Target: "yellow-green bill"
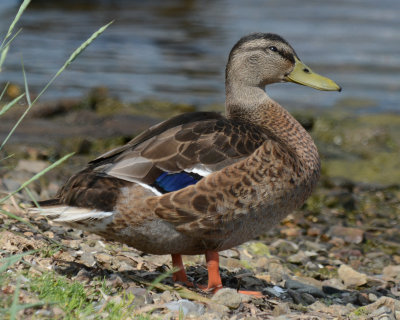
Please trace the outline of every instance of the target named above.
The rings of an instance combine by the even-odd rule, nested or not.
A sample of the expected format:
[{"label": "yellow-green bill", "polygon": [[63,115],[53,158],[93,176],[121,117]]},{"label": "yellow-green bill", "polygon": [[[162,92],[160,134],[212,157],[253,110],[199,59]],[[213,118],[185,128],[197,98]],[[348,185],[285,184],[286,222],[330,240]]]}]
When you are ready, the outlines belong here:
[{"label": "yellow-green bill", "polygon": [[285,80],[299,84],[311,87],[319,90],[330,91],[341,91],[341,87],[335,83],[335,82],[328,78],[315,73],[295,56],[295,66],[291,73],[286,76]]}]

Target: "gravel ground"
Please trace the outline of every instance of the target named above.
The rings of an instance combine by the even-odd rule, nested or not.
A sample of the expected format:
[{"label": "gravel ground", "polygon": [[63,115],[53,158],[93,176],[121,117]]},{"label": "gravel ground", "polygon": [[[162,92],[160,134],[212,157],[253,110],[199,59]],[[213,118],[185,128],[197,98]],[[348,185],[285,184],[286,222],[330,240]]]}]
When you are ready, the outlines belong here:
[{"label": "gravel ground", "polygon": [[[128,319],[143,315],[158,319],[177,319],[180,311],[189,319],[342,319],[400,319],[400,226],[399,222],[400,190],[398,186],[384,187],[355,183],[341,179],[331,180],[324,178],[317,190],[302,209],[292,214],[278,226],[259,239],[221,253],[221,274],[225,288],[213,296],[208,296],[196,289],[188,290],[173,284],[170,274],[170,257],[145,254],[121,244],[107,241],[95,235],[50,224],[44,217],[29,215],[23,207],[27,196],[25,191],[5,203],[2,208],[30,222],[33,228],[6,216],[1,217],[0,245],[2,258],[32,250],[39,250],[27,255],[7,269],[8,278],[2,282],[0,297],[5,299],[16,291],[16,279],[21,276],[26,280],[19,293],[19,303],[41,302],[39,295],[31,290],[29,278],[52,274],[66,277],[67,281],[83,283],[85,288],[100,291],[100,295],[91,302],[96,312],[84,318],[107,319],[111,317],[102,307],[110,301],[120,301],[126,292],[134,295],[131,312],[124,318]],[[41,306],[25,309],[19,313],[20,319],[65,318],[65,311],[56,304],[45,304]],[[185,263],[188,267],[188,274],[197,284],[205,283],[207,278],[204,258],[200,256],[185,256]],[[25,169],[17,167],[19,174],[11,171],[0,181],[4,190],[21,182],[10,178],[26,179],[36,165],[39,171],[41,162],[37,160]],[[237,293],[238,288],[263,291],[264,298],[256,299]],[[50,184],[47,189],[41,189],[41,195],[54,192],[58,183]],[[162,275],[167,275],[164,279],[149,289],[149,284]],[[98,279],[104,279],[107,293],[101,292]]]}]

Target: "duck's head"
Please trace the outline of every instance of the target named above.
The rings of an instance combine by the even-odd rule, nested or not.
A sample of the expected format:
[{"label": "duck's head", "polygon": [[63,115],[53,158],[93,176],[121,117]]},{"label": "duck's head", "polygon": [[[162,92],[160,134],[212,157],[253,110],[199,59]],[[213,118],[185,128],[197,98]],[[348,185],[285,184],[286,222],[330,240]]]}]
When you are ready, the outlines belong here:
[{"label": "duck's head", "polygon": [[243,86],[258,87],[264,88],[268,84],[280,82],[292,82],[311,87],[319,90],[332,91],[341,91],[340,86],[330,79],[322,76],[315,73],[300,60],[294,50],[287,41],[278,35],[267,33],[255,33],[244,37],[237,42],[230,52],[229,58],[226,69],[226,80],[227,84],[234,82]]}]

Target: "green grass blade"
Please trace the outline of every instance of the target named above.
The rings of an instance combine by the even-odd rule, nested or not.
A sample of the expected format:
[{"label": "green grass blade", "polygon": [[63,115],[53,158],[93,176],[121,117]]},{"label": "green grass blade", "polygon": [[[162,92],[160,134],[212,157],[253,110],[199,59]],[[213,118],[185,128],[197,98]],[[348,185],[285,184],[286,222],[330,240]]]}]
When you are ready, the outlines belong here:
[{"label": "green grass blade", "polygon": [[14,19],[11,24],[5,37],[2,43],[1,47],[3,47],[3,46],[6,41],[10,36],[11,35],[16,24],[19,20],[25,10],[31,1],[32,0],[24,0],[19,9]]},{"label": "green grass blade", "polygon": [[2,43],[1,48],[0,46],[0,51],[5,49],[5,48],[9,47],[12,42],[18,35],[22,30],[22,28],[20,29],[6,42]]},{"label": "green grass blade", "polygon": [[156,277],[151,283],[151,285],[146,289],[149,291],[150,291],[160,283],[160,282],[168,277],[174,273],[175,272],[180,270],[177,268],[172,268],[172,269]]},{"label": "green grass blade", "polygon": [[29,109],[32,105],[30,95],[29,89],[27,81],[26,73],[25,70],[22,55],[21,57],[21,62],[23,75],[24,81],[25,91],[28,105]]},{"label": "green grass blade", "polygon": [[1,50],[0,61],[0,73],[2,70],[2,66],[5,60],[9,50],[9,46],[6,47]]},{"label": "green grass blade", "polygon": [[18,276],[17,282],[14,293],[11,307],[10,308],[10,320],[15,320],[17,319],[17,315],[19,308],[19,297],[20,285],[21,281],[19,277]]},{"label": "green grass blade", "polygon": [[31,178],[23,183],[18,189],[9,194],[5,197],[1,199],[0,200],[0,204],[4,202],[9,199],[9,198],[23,189],[27,186],[32,182],[40,177],[49,171],[63,162],[73,155],[75,153],[69,153],[60,159],[55,162],[45,169],[40,172],[36,174]]},{"label": "green grass blade", "polygon": [[5,85],[3,90],[1,94],[0,95],[0,102],[3,98],[3,97],[5,94],[10,83],[8,81]]},{"label": "green grass blade", "polygon": [[38,202],[35,198],[32,193],[28,187],[26,187],[25,190],[27,193],[29,197],[37,208],[40,208],[40,206]]},{"label": "green grass blade", "polygon": [[72,62],[76,59],[78,55],[84,51],[88,45],[96,39],[100,34],[104,32],[109,25],[113,23],[113,21],[105,25],[92,34],[92,35],[73,52],[64,64],[56,73],[46,85],[34,100],[31,104],[25,111],[18,120],[14,126],[10,131],[0,147],[0,152],[4,146],[7,142],[18,126],[22,121],[30,110],[31,108],[41,96],[56,79]]},{"label": "green grass blade", "polygon": [[24,256],[37,252],[39,250],[32,250],[20,254],[16,254],[6,258],[0,260],[1,265],[0,266],[0,273],[2,273],[4,272],[10,267],[14,264],[21,260]]},{"label": "green grass blade", "polygon": [[15,154],[9,154],[9,155],[1,159],[0,158],[0,162],[1,162],[13,157]]},{"label": "green grass blade", "polygon": [[6,44],[4,46],[0,47],[0,53],[1,51],[0,60],[0,73],[2,70],[2,66],[5,60],[8,53],[9,48],[11,43],[21,31],[23,29],[21,29],[17,31],[10,40],[8,40]]},{"label": "green grass blade", "polygon": [[25,93],[24,93],[20,95],[4,106],[3,107],[0,111],[0,116],[1,116],[6,112],[18,102],[25,96]]}]

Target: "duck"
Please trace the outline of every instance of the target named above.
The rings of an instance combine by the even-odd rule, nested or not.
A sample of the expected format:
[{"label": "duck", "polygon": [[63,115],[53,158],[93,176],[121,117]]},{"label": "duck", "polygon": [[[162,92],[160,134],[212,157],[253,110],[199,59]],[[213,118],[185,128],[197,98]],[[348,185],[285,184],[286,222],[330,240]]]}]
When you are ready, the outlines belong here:
[{"label": "duck", "polygon": [[97,234],[108,240],[117,241],[149,254],[171,255],[174,269],[173,280],[193,287],[186,274],[181,255],[205,255],[208,273],[208,284],[200,289],[214,293],[223,287],[219,271],[219,252],[239,245],[260,236],[305,202],[316,186],[320,173],[320,160],[317,149],[310,135],[287,110],[267,95],[265,87],[272,83],[290,82],[325,91],[341,91],[341,87],[332,80],[314,72],[302,62],[290,44],[279,35],[270,33],[254,33],[243,37],[235,44],[230,52],[225,71],[225,115],[215,112],[192,112],[179,115],[151,127],[124,145],[108,151],[90,162],[80,171],[69,178],[53,199],[41,201],[38,207],[31,210],[41,213],[57,223]]}]

